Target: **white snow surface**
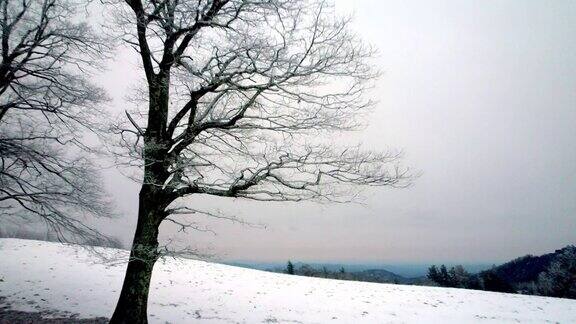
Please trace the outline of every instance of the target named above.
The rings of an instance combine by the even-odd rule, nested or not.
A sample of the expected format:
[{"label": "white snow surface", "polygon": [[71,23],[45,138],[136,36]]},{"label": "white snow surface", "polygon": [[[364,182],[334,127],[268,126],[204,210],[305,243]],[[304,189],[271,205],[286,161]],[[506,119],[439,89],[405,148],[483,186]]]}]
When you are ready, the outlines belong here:
[{"label": "white snow surface", "polygon": [[[458,289],[357,282],[286,275],[186,259],[169,259],[157,263],[154,269],[149,300],[148,318],[151,323],[384,323],[509,323],[576,323],[576,301],[572,300]],[[54,310],[78,314],[82,318],[103,316],[111,317],[122,283],[126,253],[111,249],[98,249],[106,253],[122,253],[123,261],[115,265],[104,264],[87,250],[78,247],[56,243],[16,239],[0,239],[0,296],[4,296],[13,309],[25,311]]]}]

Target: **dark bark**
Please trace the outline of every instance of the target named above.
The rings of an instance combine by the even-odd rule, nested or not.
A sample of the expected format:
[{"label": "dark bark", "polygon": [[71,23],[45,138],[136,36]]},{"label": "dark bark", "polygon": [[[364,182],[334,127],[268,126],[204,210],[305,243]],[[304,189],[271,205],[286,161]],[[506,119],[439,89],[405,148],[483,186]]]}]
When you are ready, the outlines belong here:
[{"label": "dark bark", "polygon": [[121,293],[115,310],[110,322],[114,324],[142,324],[147,323],[147,303],[151,277],[154,265],[159,256],[157,249],[160,222],[167,216],[165,209],[174,198],[162,189],[162,185],[169,177],[166,160],[169,145],[164,137],[167,121],[169,89],[169,76],[163,73],[159,75],[152,75],[149,87],[149,115],[147,128],[144,137],[144,157],[145,163],[143,184],[139,196],[139,206],[137,226]]},{"label": "dark bark", "polygon": [[158,233],[159,225],[163,216],[161,208],[164,204],[155,194],[153,189],[148,185],[143,185],[140,195],[138,222],[123,285],[117,305],[110,322],[116,324],[143,324],[147,323],[147,303],[151,277],[154,265],[158,257],[157,246],[158,248]]},{"label": "dark bark", "polygon": [[8,107],[0,107],[0,123],[8,110]]},{"label": "dark bark", "polygon": [[168,122],[170,71],[172,66],[188,45],[196,33],[210,21],[229,0],[214,0],[208,10],[194,26],[179,36],[185,36],[175,50],[176,39],[167,40],[164,44],[164,56],[158,67],[158,73],[154,71],[152,56],[146,34],[149,20],[141,0],[125,0],[134,12],[137,20],[137,32],[140,54],[148,84],[149,106],[146,130],[144,134],[144,177],[139,199],[138,222],[130,257],[120,297],[110,323],[147,323],[147,302],[151,276],[154,264],[158,257],[158,229],[161,222],[166,216],[165,208],[178,196],[168,192],[164,192],[162,188],[170,175],[168,168],[173,158],[169,153],[169,148],[173,145],[171,135],[167,128]]}]

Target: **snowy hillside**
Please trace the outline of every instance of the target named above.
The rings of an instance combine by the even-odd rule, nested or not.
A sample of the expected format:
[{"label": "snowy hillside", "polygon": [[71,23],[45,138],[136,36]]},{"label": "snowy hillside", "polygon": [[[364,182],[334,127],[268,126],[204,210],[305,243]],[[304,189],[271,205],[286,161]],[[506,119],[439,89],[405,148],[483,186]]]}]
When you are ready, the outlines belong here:
[{"label": "snowy hillside", "polygon": [[[354,282],[291,276],[197,261],[171,259],[156,265],[152,282],[149,311],[149,319],[151,323],[287,323],[382,323],[417,322],[438,323],[503,322],[543,323],[547,322],[576,323],[576,301],[570,300],[466,290]],[[120,290],[124,265],[107,266],[93,262],[94,258],[84,250],[56,243],[11,239],[0,239],[0,283],[0,296],[4,296],[14,310],[55,310],[77,313],[82,317],[110,316]]]}]

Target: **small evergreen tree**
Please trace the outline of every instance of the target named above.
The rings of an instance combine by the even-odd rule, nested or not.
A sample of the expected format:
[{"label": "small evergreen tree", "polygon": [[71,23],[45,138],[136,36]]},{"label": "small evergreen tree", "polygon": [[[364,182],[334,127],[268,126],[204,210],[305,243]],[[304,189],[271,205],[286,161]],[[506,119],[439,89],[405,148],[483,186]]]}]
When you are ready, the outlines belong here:
[{"label": "small evergreen tree", "polygon": [[289,260],[287,263],[286,269],[286,273],[292,275],[294,275],[294,267],[293,263]]},{"label": "small evergreen tree", "polygon": [[443,263],[440,268],[440,285],[444,287],[449,287],[450,285],[450,276],[446,267]]}]

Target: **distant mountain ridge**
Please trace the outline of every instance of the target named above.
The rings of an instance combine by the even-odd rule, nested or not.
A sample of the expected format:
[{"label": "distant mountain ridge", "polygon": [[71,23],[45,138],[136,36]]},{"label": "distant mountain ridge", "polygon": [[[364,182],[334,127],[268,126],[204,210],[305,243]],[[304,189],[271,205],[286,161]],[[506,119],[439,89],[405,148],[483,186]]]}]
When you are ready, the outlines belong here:
[{"label": "distant mountain ridge", "polygon": [[[307,262],[293,261],[294,266],[298,268],[302,265],[307,264],[316,269],[321,269],[325,267],[330,271],[337,271],[343,267],[349,272],[359,272],[367,270],[385,270],[406,278],[417,278],[424,277],[430,264],[428,263],[389,263],[359,262],[355,263],[333,262]],[[229,265],[252,269],[272,271],[279,271],[285,269],[287,260],[282,262],[267,262],[240,260],[228,260],[220,263]],[[475,273],[483,270],[490,269],[494,263],[483,262],[485,263],[467,263],[463,265],[470,271]],[[457,263],[449,263],[454,265]]]},{"label": "distant mountain ridge", "polygon": [[371,270],[366,270],[354,272],[355,280],[361,281],[372,282],[378,282],[399,283],[407,283],[411,282],[411,279],[402,276],[392,272],[382,269],[369,269]]},{"label": "distant mountain ridge", "polygon": [[[466,265],[460,269],[467,268],[462,275],[467,278],[459,278],[464,281],[457,284],[449,282],[437,282],[424,275],[411,275],[399,274],[394,270],[401,267],[396,266],[361,264],[315,263],[293,262],[294,274],[303,276],[320,277],[382,283],[389,283],[423,285],[435,285],[506,292],[519,292],[531,294],[535,294],[536,289],[534,286],[541,274],[546,273],[552,263],[558,260],[559,256],[570,249],[576,249],[570,245],[552,252],[538,256],[526,255],[490,268],[486,265],[482,266],[478,264],[470,267]],[[226,264],[275,272],[286,272],[286,264],[278,263],[230,262]]]}]

